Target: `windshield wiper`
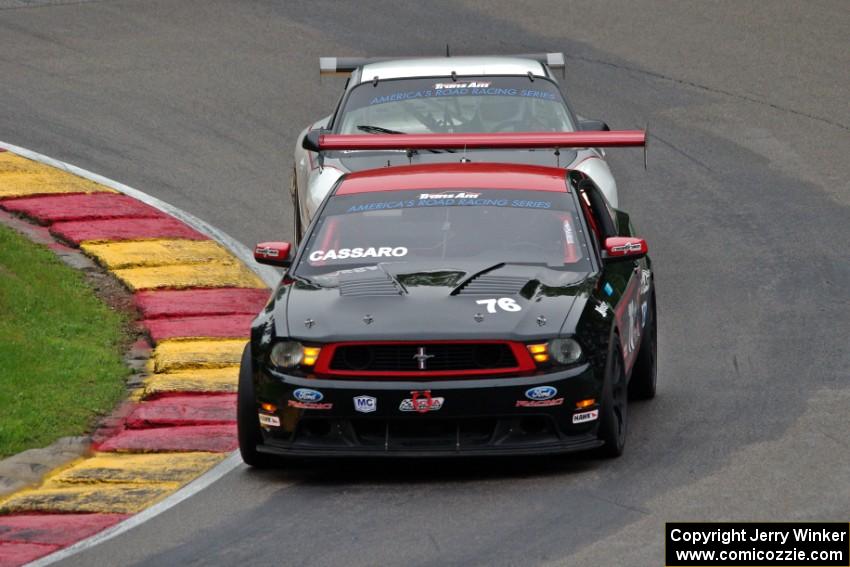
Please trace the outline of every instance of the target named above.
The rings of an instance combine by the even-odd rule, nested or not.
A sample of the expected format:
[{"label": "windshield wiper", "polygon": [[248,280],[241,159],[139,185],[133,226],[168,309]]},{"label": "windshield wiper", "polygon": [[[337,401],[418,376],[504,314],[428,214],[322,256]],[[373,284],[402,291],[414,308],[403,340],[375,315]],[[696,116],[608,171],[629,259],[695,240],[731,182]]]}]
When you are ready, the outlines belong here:
[{"label": "windshield wiper", "polygon": [[[361,131],[372,134],[404,135],[408,133],[372,125],[357,125],[356,128]],[[443,150],[433,149],[427,149],[431,153],[443,153]],[[450,153],[454,153],[454,150],[445,150]],[[413,155],[414,154],[419,152],[416,150],[412,150]]]},{"label": "windshield wiper", "polygon": [[502,267],[506,265],[505,261],[486,267],[471,274],[467,274],[467,276],[456,285],[449,295],[456,295],[470,282],[474,279],[486,273]]},{"label": "windshield wiper", "polygon": [[368,133],[375,134],[379,134],[402,135],[407,133],[398,131],[385,128],[377,126],[369,125],[357,125],[356,128],[361,131]]}]

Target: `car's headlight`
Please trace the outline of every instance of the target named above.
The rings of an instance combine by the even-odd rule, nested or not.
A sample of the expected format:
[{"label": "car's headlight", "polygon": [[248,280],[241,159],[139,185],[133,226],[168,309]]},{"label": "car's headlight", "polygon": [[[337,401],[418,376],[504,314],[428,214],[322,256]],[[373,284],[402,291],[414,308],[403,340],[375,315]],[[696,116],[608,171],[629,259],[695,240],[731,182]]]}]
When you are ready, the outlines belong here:
[{"label": "car's headlight", "polygon": [[582,356],[582,350],[580,344],[575,340],[571,338],[559,338],[551,340],[548,344],[548,351],[550,355],[557,363],[565,365],[573,364],[579,361]]},{"label": "car's headlight", "polygon": [[270,351],[269,358],[270,362],[276,367],[289,369],[298,366],[314,366],[321,350],[319,347],[313,347],[305,346],[296,341],[280,341],[275,344]]}]

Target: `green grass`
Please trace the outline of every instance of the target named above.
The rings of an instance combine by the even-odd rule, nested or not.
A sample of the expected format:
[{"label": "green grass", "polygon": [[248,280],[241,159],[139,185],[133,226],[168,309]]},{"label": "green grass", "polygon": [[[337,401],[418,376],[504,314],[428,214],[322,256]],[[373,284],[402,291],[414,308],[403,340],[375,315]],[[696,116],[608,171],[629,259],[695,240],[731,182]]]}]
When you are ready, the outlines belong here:
[{"label": "green grass", "polygon": [[124,381],[128,371],[121,359],[127,321],[126,315],[113,311],[97,298],[81,273],[65,265],[49,249],[31,242],[11,229],[0,226],[0,458],[26,449],[45,446],[63,436],[84,434],[91,429],[96,417],[113,409],[126,393]]}]

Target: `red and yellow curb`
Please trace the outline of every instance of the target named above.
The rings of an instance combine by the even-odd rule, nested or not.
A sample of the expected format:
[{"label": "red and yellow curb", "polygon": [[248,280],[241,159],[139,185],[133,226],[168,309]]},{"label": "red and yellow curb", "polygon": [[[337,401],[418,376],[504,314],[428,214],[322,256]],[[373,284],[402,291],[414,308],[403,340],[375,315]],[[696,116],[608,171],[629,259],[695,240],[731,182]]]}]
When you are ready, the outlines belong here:
[{"label": "red and yellow curb", "polygon": [[237,446],[235,430],[235,395],[240,357],[248,335],[250,322],[266,301],[269,293],[263,281],[224,247],[174,217],[111,188],[0,148],[0,208],[46,226],[53,236],[80,249],[121,280],[132,292],[153,349],[144,382],[94,436],[95,454],[48,473],[41,485],[14,493],[0,501],[0,566],[23,564],[84,539],[161,500],[224,459]]}]

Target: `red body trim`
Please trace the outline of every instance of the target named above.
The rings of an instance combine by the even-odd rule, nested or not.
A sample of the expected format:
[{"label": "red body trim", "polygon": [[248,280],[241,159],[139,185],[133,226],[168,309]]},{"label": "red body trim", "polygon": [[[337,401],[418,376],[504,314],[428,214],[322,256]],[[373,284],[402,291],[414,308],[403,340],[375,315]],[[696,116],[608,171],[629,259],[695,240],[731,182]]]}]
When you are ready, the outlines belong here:
[{"label": "red body trim", "polygon": [[451,163],[404,166],[375,169],[351,173],[344,178],[336,194],[345,195],[374,192],[410,190],[419,190],[435,192],[443,190],[468,191],[473,190],[528,190],[558,192],[567,192],[566,171],[562,168],[524,165],[489,163]]},{"label": "red body trim", "polygon": [[[322,378],[345,377],[397,379],[402,378],[436,378],[474,376],[491,376],[529,372],[538,369],[526,347],[523,343],[512,341],[446,340],[448,341],[430,340],[426,341],[352,341],[335,343],[323,346],[314,368],[315,374]],[[508,344],[518,364],[512,367],[489,369],[422,371],[362,371],[334,370],[330,369],[330,363],[337,348],[343,346],[409,344],[417,345],[440,344],[465,344],[463,343],[486,344]]]},{"label": "red body trim", "polygon": [[480,133],[446,134],[439,133],[391,135],[359,134],[350,135],[326,134],[319,136],[318,144],[321,151],[356,150],[374,150],[481,149],[579,148],[588,147],[629,147],[645,145],[645,132],[638,130],[622,131],[570,132],[541,133],[537,132],[503,133]]}]

